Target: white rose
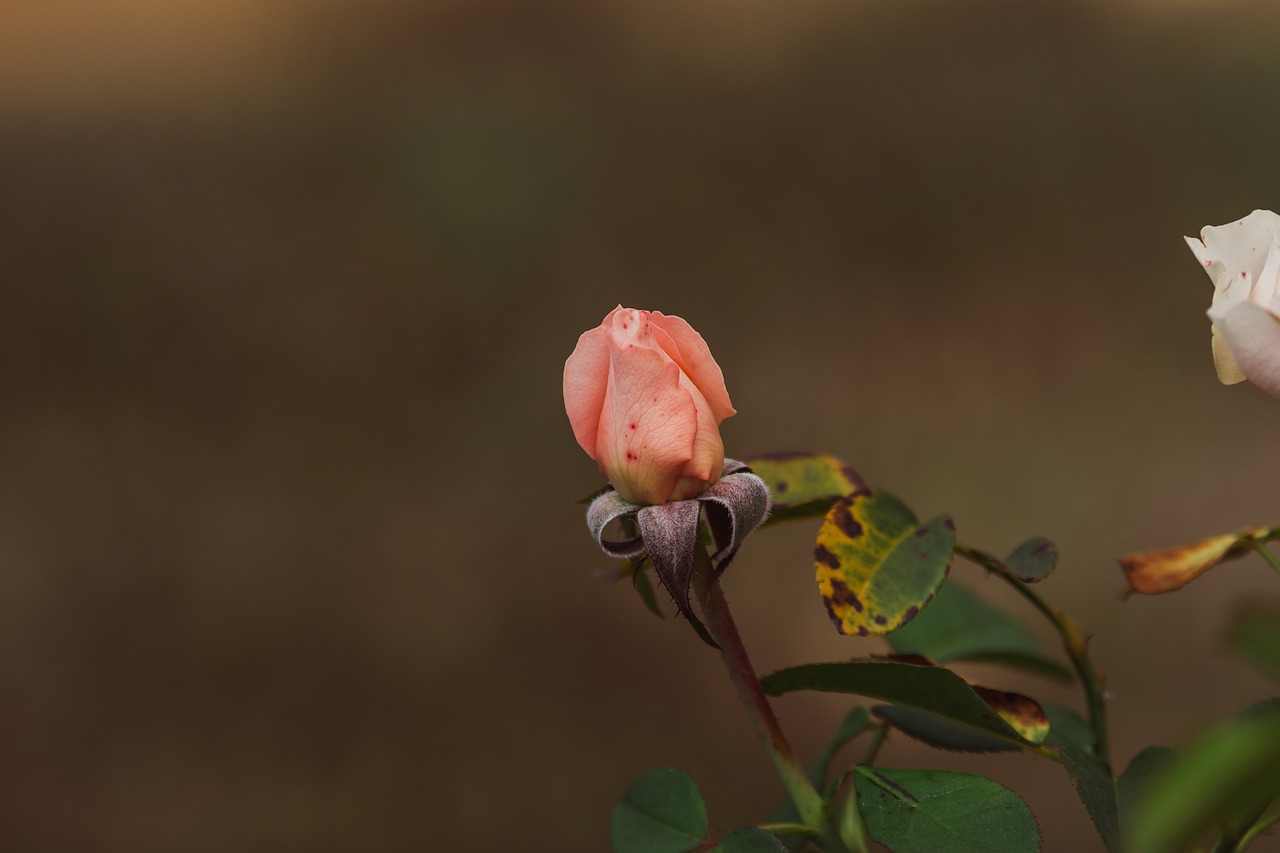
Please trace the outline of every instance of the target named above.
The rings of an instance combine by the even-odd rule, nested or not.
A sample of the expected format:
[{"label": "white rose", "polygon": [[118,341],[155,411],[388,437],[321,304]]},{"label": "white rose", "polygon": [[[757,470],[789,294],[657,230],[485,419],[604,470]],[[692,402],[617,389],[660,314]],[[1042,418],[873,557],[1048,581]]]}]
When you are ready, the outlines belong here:
[{"label": "white rose", "polygon": [[1221,226],[1208,226],[1202,229],[1200,239],[1184,238],[1214,283],[1215,290],[1208,314],[1213,324],[1212,349],[1219,380],[1225,384],[1234,384],[1247,379],[1272,396],[1280,397],[1280,215],[1270,211],[1257,210],[1240,220]]}]

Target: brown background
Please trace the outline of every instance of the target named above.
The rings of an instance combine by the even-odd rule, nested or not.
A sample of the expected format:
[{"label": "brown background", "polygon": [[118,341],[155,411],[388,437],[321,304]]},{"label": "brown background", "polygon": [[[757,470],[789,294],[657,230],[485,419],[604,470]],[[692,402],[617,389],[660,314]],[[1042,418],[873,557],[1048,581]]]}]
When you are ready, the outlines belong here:
[{"label": "brown background", "polygon": [[[645,769],[675,764],[695,774],[719,829],[759,819],[779,792],[714,657],[679,623],[649,617],[626,590],[591,578],[602,564],[573,502],[600,481],[572,439],[560,402],[560,369],[577,336],[618,303],[683,315],[711,342],[740,414],[723,428],[730,454],[813,447],[836,453],[927,516],[950,512],[964,541],[1001,552],[1034,533],[1053,536],[1067,557],[1044,591],[1094,633],[1096,661],[1111,677],[1116,757],[1123,763],[1146,743],[1171,743],[1269,692],[1268,683],[1222,653],[1223,624],[1237,604],[1280,596],[1276,579],[1256,557],[1231,564],[1177,595],[1121,603],[1116,555],[1280,519],[1275,436],[1280,406],[1250,387],[1220,388],[1212,374],[1205,312],[1211,289],[1180,237],[1280,202],[1277,21],[1268,4],[705,0],[441,2],[60,2],[0,9],[0,840],[8,851],[605,851],[611,803]],[[831,631],[812,581],[810,523],[758,536],[735,565],[727,587],[761,670],[879,650]],[[978,759],[929,752],[894,739],[885,764],[975,768],[1007,782],[1032,802],[1053,852],[1099,849],[1060,769],[1030,755]],[[811,756],[848,704],[835,697],[789,697],[778,708],[800,749]],[[1062,702],[1075,697],[1057,686],[974,667],[966,673]],[[954,574],[993,600],[1022,607],[967,566]]]}]

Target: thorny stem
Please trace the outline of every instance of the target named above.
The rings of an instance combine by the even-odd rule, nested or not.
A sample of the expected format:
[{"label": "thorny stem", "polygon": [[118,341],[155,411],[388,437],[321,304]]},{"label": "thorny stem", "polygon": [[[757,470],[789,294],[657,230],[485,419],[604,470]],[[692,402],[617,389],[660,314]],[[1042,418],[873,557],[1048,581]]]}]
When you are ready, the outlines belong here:
[{"label": "thorny stem", "polygon": [[[710,634],[720,648],[722,660],[759,739],[766,749],[803,822],[818,831],[823,848],[831,853],[850,853],[850,849],[831,828],[822,798],[798,762],[763,691],[731,614],[721,586],[715,577],[704,547],[699,544],[693,583]],[[860,830],[851,853],[867,853],[864,834]]]},{"label": "thorny stem", "polygon": [[1094,750],[1096,755],[1110,771],[1111,765],[1105,703],[1100,679],[1088,655],[1088,639],[1068,616],[1048,605],[1041,597],[1000,562],[982,552],[957,542],[954,552],[997,575],[1012,586],[1054,625],[1062,640],[1064,648],[1082,685],[1089,708],[1089,721],[1094,737]]}]

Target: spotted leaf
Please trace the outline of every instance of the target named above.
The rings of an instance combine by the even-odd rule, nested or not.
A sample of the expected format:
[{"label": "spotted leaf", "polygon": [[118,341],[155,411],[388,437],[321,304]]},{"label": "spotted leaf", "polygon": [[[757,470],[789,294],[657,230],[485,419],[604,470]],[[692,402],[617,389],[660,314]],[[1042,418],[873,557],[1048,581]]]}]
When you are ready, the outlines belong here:
[{"label": "spotted leaf", "polygon": [[1034,699],[1018,694],[970,685],[955,673],[912,655],[893,659],[869,659],[846,662],[809,664],[781,670],[762,678],[761,684],[766,693],[775,696],[802,690],[856,694],[928,713],[978,732],[993,736],[1019,747],[1038,746],[1048,735],[1049,722],[1042,708]]},{"label": "spotted leaf", "polygon": [[767,524],[792,519],[823,516],[835,501],[866,486],[857,472],[835,457],[828,454],[803,452],[779,452],[750,457],[743,461],[768,485],[773,501],[773,508]]},{"label": "spotted leaf", "polygon": [[954,524],[944,516],[920,526],[913,512],[889,493],[863,489],[837,501],[826,515],[814,551],[818,586],[832,622],[840,633],[863,636],[885,634],[909,622],[936,592],[949,570],[954,542]]}]

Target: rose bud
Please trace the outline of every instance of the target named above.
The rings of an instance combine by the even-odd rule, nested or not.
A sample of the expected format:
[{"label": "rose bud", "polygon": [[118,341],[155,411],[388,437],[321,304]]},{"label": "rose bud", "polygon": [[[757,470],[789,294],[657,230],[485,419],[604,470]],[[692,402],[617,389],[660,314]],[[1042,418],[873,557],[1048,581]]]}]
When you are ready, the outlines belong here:
[{"label": "rose bud", "polygon": [[578,442],[621,496],[632,503],[650,505],[695,498],[721,477],[725,456],[718,424],[734,413],[721,372],[702,337],[682,318],[618,306],[606,316],[600,326],[581,335],[574,351],[565,363],[563,386],[566,411]]},{"label": "rose bud", "polygon": [[1222,226],[1208,226],[1202,229],[1200,239],[1184,238],[1214,283],[1215,290],[1208,314],[1213,324],[1212,348],[1219,380],[1225,384],[1234,384],[1248,379],[1272,396],[1280,397],[1280,278],[1280,216],[1270,211],[1257,210],[1242,219]]}]

